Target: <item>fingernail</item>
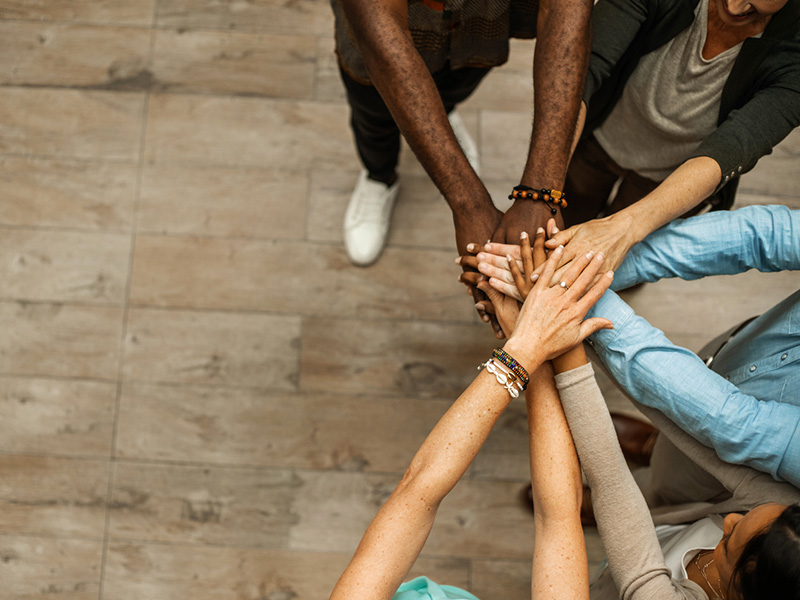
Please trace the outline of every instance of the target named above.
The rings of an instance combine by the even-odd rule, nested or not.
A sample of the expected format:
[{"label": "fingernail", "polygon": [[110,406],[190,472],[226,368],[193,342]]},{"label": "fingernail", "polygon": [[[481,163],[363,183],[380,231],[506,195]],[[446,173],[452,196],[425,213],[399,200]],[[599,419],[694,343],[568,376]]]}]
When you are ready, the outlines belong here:
[{"label": "fingernail", "polygon": [[456,258],[455,261],[456,264],[460,264],[461,262],[461,258],[460,256]]},{"label": "fingernail", "polygon": [[564,246],[563,245],[559,245],[555,250],[555,252],[562,252],[564,250]]},{"label": "fingernail", "polygon": [[483,303],[477,303],[474,305],[477,310],[481,311],[485,310],[483,305],[481,304]]},{"label": "fingernail", "polygon": [[559,229],[557,227],[553,227],[552,231],[554,235],[555,234],[559,232]]},{"label": "fingernail", "polygon": [[486,271],[487,267],[488,266],[484,263],[479,263],[478,266],[478,271],[482,272]]},{"label": "fingernail", "polygon": [[593,251],[589,251],[588,253],[587,251],[586,257],[587,259],[591,259],[594,255],[594,253]]},{"label": "fingernail", "polygon": [[485,314],[481,316],[481,320],[484,322],[489,322],[490,320],[489,316]]},{"label": "fingernail", "polygon": [[530,278],[532,283],[538,280],[539,278],[539,274],[533,273]]},{"label": "fingernail", "polygon": [[464,282],[462,281],[462,277],[460,274],[457,279],[458,282]]},{"label": "fingernail", "polygon": [[613,279],[614,275],[614,272],[615,271],[611,270],[607,272],[607,275],[608,277]]},{"label": "fingernail", "polygon": [[520,237],[521,241],[522,239],[526,239],[528,238],[528,234],[524,231],[522,233],[521,231]]},{"label": "fingernail", "polygon": [[506,259],[509,265],[510,266],[513,260],[514,260],[512,256],[509,254],[507,254],[506,257]]},{"label": "fingernail", "polygon": [[604,260],[605,256],[606,255],[602,252],[598,252],[597,257],[600,261]]},{"label": "fingernail", "polygon": [[476,255],[476,257],[479,262],[484,261],[487,259],[487,255],[485,253],[481,252]]},{"label": "fingernail", "polygon": [[471,243],[466,245],[466,247],[468,251],[472,252],[475,250],[475,246],[477,246],[473,243]]}]

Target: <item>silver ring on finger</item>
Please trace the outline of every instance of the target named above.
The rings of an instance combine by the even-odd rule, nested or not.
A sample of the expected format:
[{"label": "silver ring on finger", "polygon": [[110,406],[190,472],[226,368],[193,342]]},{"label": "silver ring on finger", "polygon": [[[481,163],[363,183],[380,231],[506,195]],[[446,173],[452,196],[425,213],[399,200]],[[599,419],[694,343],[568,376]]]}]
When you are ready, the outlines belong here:
[{"label": "silver ring on finger", "polygon": [[558,285],[565,291],[569,289],[569,287],[565,281],[560,281]]}]

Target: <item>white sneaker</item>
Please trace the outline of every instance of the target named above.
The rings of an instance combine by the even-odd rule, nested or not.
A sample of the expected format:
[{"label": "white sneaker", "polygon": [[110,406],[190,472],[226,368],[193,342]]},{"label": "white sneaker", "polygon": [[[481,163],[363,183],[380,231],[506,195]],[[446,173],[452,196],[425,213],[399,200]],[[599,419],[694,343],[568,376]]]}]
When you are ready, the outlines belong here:
[{"label": "white sneaker", "polygon": [[480,176],[480,157],[478,148],[468,131],[460,116],[455,109],[447,116],[452,128],[452,129],[468,161],[478,176]]},{"label": "white sneaker", "polygon": [[354,265],[365,267],[374,263],[380,256],[386,244],[393,209],[399,190],[399,185],[397,181],[391,186],[369,179],[367,171],[362,170],[346,211],[344,223],[344,235],[345,249],[349,259]]}]

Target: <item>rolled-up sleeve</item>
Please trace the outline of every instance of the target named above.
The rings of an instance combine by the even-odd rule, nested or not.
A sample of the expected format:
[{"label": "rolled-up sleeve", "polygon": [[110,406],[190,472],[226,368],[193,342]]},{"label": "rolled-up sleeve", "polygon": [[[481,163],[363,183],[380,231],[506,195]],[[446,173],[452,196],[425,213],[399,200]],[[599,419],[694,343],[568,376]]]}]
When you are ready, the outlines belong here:
[{"label": "rolled-up sleeve", "polygon": [[621,290],[641,282],[652,282],[666,278],[693,280],[712,275],[734,274],[756,269],[762,272],[772,272],[800,269],[800,211],[781,206],[752,206],[733,211],[713,212],[687,219],[679,219],[652,233],[630,251],[625,260],[616,272],[612,289]]},{"label": "rolled-up sleeve", "polygon": [[800,487],[800,407],[781,402],[761,400],[743,393],[733,384],[707,368],[697,355],[670,342],[662,332],[634,313],[632,309],[612,291],[608,291],[588,315],[609,318],[614,324],[614,330],[602,330],[592,336],[592,344],[608,369],[626,391],[639,402],[660,411],[703,444],[714,449],[722,460],[736,464],[745,464],[775,477]]}]

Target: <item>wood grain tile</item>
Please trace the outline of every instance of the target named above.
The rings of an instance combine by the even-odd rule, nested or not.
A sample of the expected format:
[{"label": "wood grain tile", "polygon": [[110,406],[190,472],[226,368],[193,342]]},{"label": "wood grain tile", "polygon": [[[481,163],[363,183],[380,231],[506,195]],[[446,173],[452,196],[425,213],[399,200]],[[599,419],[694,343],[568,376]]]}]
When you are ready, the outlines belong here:
[{"label": "wood grain tile", "polygon": [[784,205],[793,210],[800,210],[800,195],[795,195],[791,196],[785,195],[778,196],[774,195],[757,193],[739,190],[737,193],[734,207],[737,209],[745,206],[762,205]]},{"label": "wood grain tile", "polygon": [[303,491],[304,481],[290,470],[206,466],[200,467],[123,463],[117,462],[109,531],[111,537],[133,540],[230,545],[286,549],[290,530],[298,518],[293,509],[296,496]]},{"label": "wood grain tile", "polygon": [[638,314],[672,338],[678,334],[696,335],[700,332],[709,332],[706,342],[745,319],[762,313],[795,291],[800,284],[800,273],[790,272],[765,274],[753,271],[737,275],[712,277],[694,281],[664,280],[627,293],[623,296]]},{"label": "wood grain tile", "polygon": [[288,390],[295,389],[297,378],[298,344],[300,333],[300,319],[296,317],[282,317],[254,314],[198,312],[144,309],[132,309],[129,313],[124,372],[126,379],[153,382],[196,383],[250,387],[266,387]]},{"label": "wood grain tile", "polygon": [[0,297],[7,299],[66,302],[71,301],[106,304],[123,304],[129,259],[131,239],[128,234],[58,232],[29,230],[4,230],[0,238]]},{"label": "wood grain tile", "polygon": [[[449,556],[465,558],[528,558],[532,551],[533,519],[518,499],[521,482],[462,480],[443,502],[438,512],[433,529],[422,553],[426,556]],[[368,525],[401,478],[357,473],[339,473],[326,471],[298,473],[305,481],[303,493],[298,495],[292,507],[298,521],[291,528],[290,548],[298,550],[353,551]]]},{"label": "wood grain tile", "polygon": [[[394,209],[388,243],[389,246],[434,248],[450,251],[455,258],[455,238],[452,213],[433,183],[427,176],[406,176],[400,180],[400,193]],[[344,215],[358,176],[358,171],[320,167],[313,170],[311,178],[311,191],[309,195],[308,222],[308,237],[312,240],[342,242]]]},{"label": "wood grain tile", "polygon": [[532,108],[528,106],[516,111],[482,110],[480,114],[480,133],[482,145],[482,166],[483,172],[495,178],[502,178],[512,181],[518,180],[523,170],[528,153],[531,130]]},{"label": "wood grain tile", "polygon": [[[526,112],[531,113],[533,104],[533,53],[535,46],[535,40],[510,40],[511,50],[509,60],[505,65],[492,69],[472,95],[462,104],[463,108]],[[532,127],[532,123],[528,123],[528,136]]]},{"label": "wood grain tile", "polygon": [[510,600],[526,600],[531,597],[531,560],[472,560],[472,592],[479,598],[502,598]]},{"label": "wood grain tile", "polygon": [[4,85],[45,85],[79,87],[109,87],[115,89],[148,89],[150,76],[147,68],[150,34],[146,29],[136,28],[103,27],[45,22],[33,23],[0,21],[0,52],[8,59],[0,64],[0,83]]},{"label": "wood grain tile", "polygon": [[133,25],[148,25],[152,22],[155,0],[71,0],[67,2],[47,0],[4,0],[0,10],[0,19],[27,19],[41,21],[60,21],[106,23]]},{"label": "wood grain tile", "polygon": [[165,95],[159,94],[151,96],[147,130],[146,159],[151,162],[175,162],[217,165],[299,169],[308,167],[316,156],[339,164],[352,155],[352,144],[348,127],[347,108],[341,106],[249,98]]},{"label": "wood grain tile", "polygon": [[138,232],[148,232],[264,238],[303,238],[305,230],[307,181],[307,173],[257,169],[245,169],[151,165],[143,169],[138,218]]},{"label": "wood grain tile", "polygon": [[372,322],[315,318],[305,320],[302,345],[303,349],[300,384],[303,391],[311,390],[359,393],[375,392],[455,399],[476,376],[475,367],[486,360],[497,343],[486,325],[427,323],[416,321]]},{"label": "wood grain tile", "polygon": [[159,90],[174,92],[205,92],[229,95],[251,95],[298,99],[310,99],[313,89],[316,52],[316,38],[307,36],[272,35],[251,33],[186,31],[182,30],[157,30],[155,39],[153,71]]},{"label": "wood grain tile", "polygon": [[203,238],[182,238],[139,236],[136,246],[132,279],[131,302],[137,304],[239,310],[265,310],[313,315],[324,313],[347,316],[461,320],[472,321],[473,306],[456,279],[460,271],[453,261],[454,253],[410,250],[388,250],[378,264],[369,269],[353,268],[341,247],[311,245],[292,242],[273,242]]},{"label": "wood grain tile", "polygon": [[116,385],[111,383],[6,377],[0,377],[0,451],[10,453],[48,453],[64,455],[110,456],[116,390]]},{"label": "wood grain tile", "polygon": [[[318,394],[274,393],[257,390],[139,385],[130,384],[124,387],[121,403],[117,443],[118,456],[144,459],[327,469],[353,471],[404,472],[425,436],[451,404],[451,400],[355,397]],[[526,459],[527,442],[518,450]]]},{"label": "wood grain tile", "polygon": [[0,535],[0,577],[3,582],[3,597],[21,600],[47,599],[58,600],[94,600],[98,597],[102,549],[102,541],[57,539],[29,536]]},{"label": "wood grain tile", "polygon": [[[111,542],[109,549],[104,589],[109,597],[121,600],[138,600],[142,598],[175,598],[190,597],[200,600],[284,599],[309,600],[327,597],[350,559],[350,554],[338,553],[280,551],[259,549],[211,548],[179,546],[165,546],[136,543]],[[468,584],[468,566],[464,560],[421,558],[409,575],[409,579],[424,574],[439,581],[466,588]]]},{"label": "wood grain tile", "polygon": [[800,185],[800,174],[797,169],[798,159],[800,155],[800,130],[796,129],[773,149],[773,153],[761,158],[753,170],[742,176],[739,188],[740,191],[764,194],[780,194],[798,198],[798,185]]},{"label": "wood grain tile", "polygon": [[103,535],[105,519],[108,478],[108,460],[65,459],[23,456],[2,456],[0,462],[0,531],[4,533],[21,533],[99,538]]},{"label": "wood grain tile", "polygon": [[1,156],[0,161],[0,177],[3,181],[4,202],[0,203],[0,225],[14,225],[75,228],[95,230],[125,230],[130,228],[136,181],[136,166],[131,164],[118,164],[89,161],[53,160],[25,157]]},{"label": "wood grain tile", "polygon": [[122,325],[122,308],[72,306],[57,304],[44,304],[21,302],[0,302],[0,323],[3,323],[4,334],[0,339],[0,372],[15,375],[31,375],[62,376],[104,379],[114,379],[117,374],[118,351]]},{"label": "wood grain tile", "polygon": [[216,0],[163,0],[158,3],[157,25],[188,29],[208,29],[262,31],[269,33],[333,36],[333,16],[329,4],[323,0],[301,0],[288,4],[280,0],[248,0],[248,2],[220,2]]},{"label": "wood grain tile", "polygon": [[337,58],[335,52],[335,41],[333,35],[317,37],[317,48],[314,91],[314,99],[318,101],[346,103],[346,92],[340,76]]},{"label": "wood grain tile", "polygon": [[0,152],[43,155],[51,155],[133,161],[138,158],[139,142],[143,112],[144,94],[100,91],[86,91],[0,87]]}]

